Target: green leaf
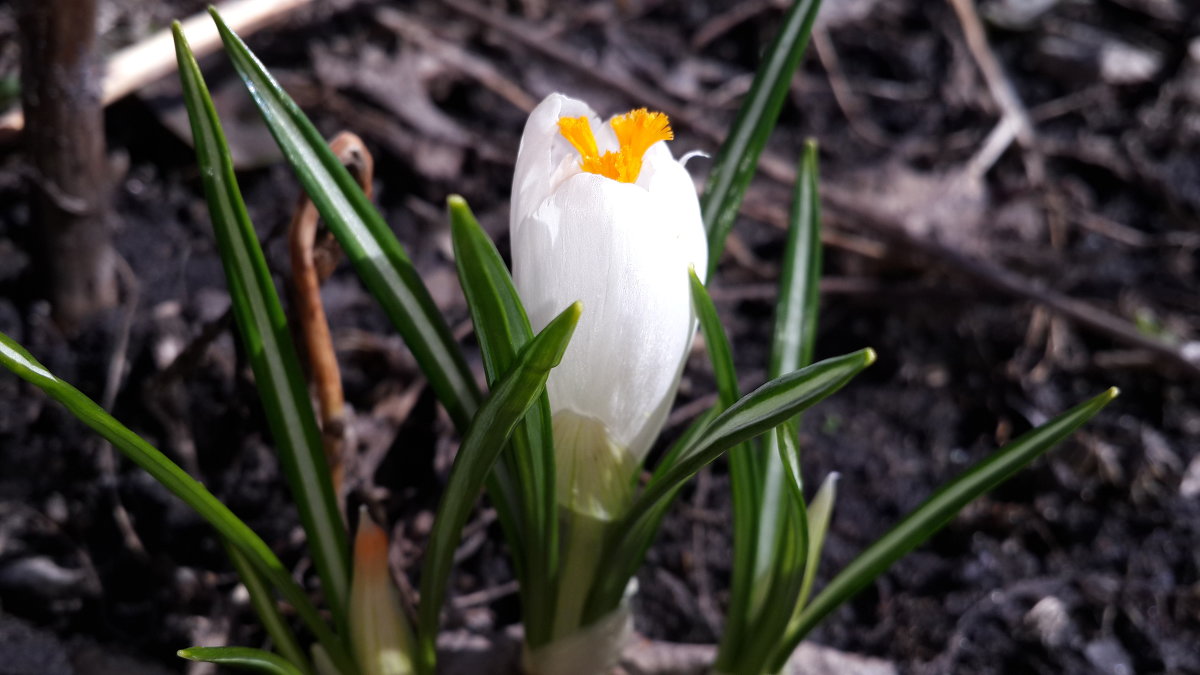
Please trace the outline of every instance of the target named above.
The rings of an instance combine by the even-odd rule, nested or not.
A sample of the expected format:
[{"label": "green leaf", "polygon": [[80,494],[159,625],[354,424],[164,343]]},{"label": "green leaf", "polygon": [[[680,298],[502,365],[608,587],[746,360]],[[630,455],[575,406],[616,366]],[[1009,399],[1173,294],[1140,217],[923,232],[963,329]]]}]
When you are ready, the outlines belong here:
[{"label": "green leaf", "polygon": [[[750,620],[738,620],[746,616],[752,589],[755,545],[758,534],[757,516],[760,506],[760,480],[757,472],[753,448],[748,445],[732,449],[728,455],[733,505],[733,548],[732,583],[729,612],[721,641],[721,652],[716,665],[719,672],[733,672],[728,668],[733,664],[721,656],[744,643]],[[740,396],[735,368],[729,343],[710,296],[693,269],[690,273],[693,305],[699,320],[718,386],[719,410],[724,410],[735,403]]]},{"label": "green leaf", "polygon": [[6,335],[0,332],[0,363],[19,377],[40,389],[95,431],[213,526],[226,541],[236,547],[295,609],[308,628],[339,658],[339,663],[350,663],[343,646],[322,619],[302,588],[293,580],[289,571],[262,540],[204,487],[159,451],[112,417],[98,405],[69,384],[57,378],[22,347]]},{"label": "green leaf", "polygon": [[838,390],[875,360],[874,352],[868,348],[853,353],[829,359],[769,382],[741,399],[703,428],[689,444],[680,450],[670,467],[654,476],[643,493],[636,498],[619,525],[612,529],[620,535],[606,546],[602,568],[614,571],[599,579],[589,598],[587,616],[593,617],[619,602],[625,581],[636,572],[646,545],[643,537],[657,518],[661,518],[663,504],[669,503],[674,494],[701,468],[729,449],[750,440],[784,422]]},{"label": "green leaf", "polygon": [[543,392],[550,370],[560,362],[582,310],[578,301],[566,309],[519,352],[511,368],[496,384],[470,423],[460,446],[441,500],[427,547],[421,578],[418,647],[418,665],[422,673],[432,675],[436,658],[435,640],[447,582],[462,529],[488,474],[515,427]]},{"label": "green leaf", "polygon": [[690,424],[664,455],[652,474],[649,482],[653,483],[661,479],[676,463],[685,450],[691,446],[700,435],[725,408],[718,405],[711,408],[700,415]]},{"label": "green leaf", "polygon": [[[759,636],[765,630],[776,630],[776,640],[782,637],[786,624],[760,625],[759,616],[767,607],[788,604],[790,597],[777,587],[776,580],[789,574],[778,567],[785,559],[779,551],[781,546],[796,546],[789,540],[801,530],[788,523],[797,521],[793,501],[786,494],[795,481],[788,480],[789,471],[782,459],[787,454],[777,441],[778,433],[767,436],[763,452],[748,453],[746,462],[755,475],[754,491],[759,497],[757,511],[752,517],[758,527],[753,552],[739,556],[737,560],[749,559],[747,571],[733,570],[735,582],[718,663],[726,672],[756,669],[759,665],[749,665],[740,659],[759,659],[758,653],[745,647],[740,635],[748,630]],[[800,161],[790,217],[789,232],[783,260],[768,376],[774,378],[811,364],[816,333],[821,265],[820,217],[816,144],[810,141]],[[731,476],[736,482],[741,466],[731,466]],[[756,591],[745,598],[741,594],[751,587]],[[791,473],[798,479],[798,465]]]},{"label": "green leaf", "polygon": [[407,344],[459,431],[465,428],[481,397],[468,367],[446,323],[404,249],[348,171],[328,147],[321,134],[214,9],[210,8],[227,52],[274,137],[328,228],[335,236],[363,283],[378,301]]},{"label": "green leaf", "polygon": [[231,156],[203,77],[178,23],[173,26],[180,77],[192,130],[197,159],[242,342],[248,354],[266,416],[308,540],[308,544],[326,596],[339,626],[344,627],[350,575],[348,540],[341,519],[308,390],[278,296],[236,181]]},{"label": "green leaf", "polygon": [[180,657],[193,661],[207,662],[229,667],[271,675],[305,675],[303,671],[287,660],[275,654],[257,649],[242,647],[193,647],[177,652]]},{"label": "green leaf", "polygon": [[[554,604],[552,579],[557,570],[558,536],[553,435],[548,397],[544,392],[513,432],[509,447],[502,453],[486,485],[505,529],[521,590],[527,644],[535,648],[549,641]],[[533,333],[504,261],[461,197],[451,196],[448,201],[457,272],[467,300],[490,387],[508,370],[520,349],[532,339]]]},{"label": "green leaf", "polygon": [[786,493],[780,511],[781,530],[777,533],[772,549],[777,557],[769,569],[770,578],[762,581],[755,579],[754,591],[765,598],[751,617],[752,622],[744,644],[737,646],[736,667],[729,672],[757,673],[768,672],[766,666],[795,611],[795,599],[799,596],[803,583],[809,547],[808,524],[800,472],[799,452],[796,429],[789,421],[775,428],[773,445],[777,448],[785,470]]},{"label": "green leaf", "polygon": [[838,472],[832,472],[825,479],[807,510],[808,517],[807,526],[809,538],[808,559],[806,564],[804,582],[797,603],[795,613],[797,618],[807,603],[819,564],[820,558],[836,498],[836,487],[839,477]]},{"label": "green leaf", "polygon": [[789,222],[789,232],[781,268],[779,298],[777,306],[768,376],[772,378],[808,365],[812,362],[818,321],[819,289],[822,265],[821,222],[817,144],[810,139],[799,164]]},{"label": "green leaf", "polygon": [[718,389],[719,399],[723,407],[728,407],[737,401],[739,396],[737,377],[729,342],[714,305],[703,283],[693,267],[689,272],[692,302],[705,338],[705,343],[711,360]]},{"label": "green leaf", "polygon": [[746,189],[756,169],[759,157],[774,127],[786,98],[793,74],[805,51],[821,0],[795,0],[784,18],[780,31],[766,52],[727,138],[716,156],[701,203],[704,221],[708,234],[709,268],[708,279],[712,276],[723,250],[725,240],[733,226]]},{"label": "green leaf", "polygon": [[[781,268],[780,287],[768,374],[768,378],[775,378],[811,364],[814,351],[818,314],[822,250],[820,235],[820,214],[816,144],[810,141],[799,165],[789,224],[789,233]],[[757,519],[761,529],[754,564],[754,578],[759,579],[769,574],[778,557],[773,550],[773,545],[788,529],[781,520],[788,507],[784,493],[788,482],[782,460],[783,451],[775,442],[775,435],[767,438],[765,452],[756,458],[762,498]]]},{"label": "green leaf", "polygon": [[902,556],[921,544],[950,521],[963,507],[1010,477],[1016,472],[1053,447],[1095,415],[1118,395],[1118,390],[1114,387],[1016,439],[951,482],[942,487],[890,531],[869,547],[835,577],[800,615],[795,625],[789,630],[783,645],[788,653],[827,615],[870,583]]},{"label": "green leaf", "polygon": [[659,480],[650,484],[630,510],[635,511],[660,499],[670,485],[685,482],[700,468],[730,448],[770,430],[838,390],[875,360],[875,352],[869,348],[829,359],[770,381],[741,399],[719,416],[701,433],[692,446],[684,450],[675,466]]},{"label": "green leaf", "polygon": [[265,579],[238,548],[222,541],[239,578],[247,590],[251,604],[254,608],[261,624],[274,643],[274,647],[286,660],[307,671],[307,660],[289,625],[280,612]]}]

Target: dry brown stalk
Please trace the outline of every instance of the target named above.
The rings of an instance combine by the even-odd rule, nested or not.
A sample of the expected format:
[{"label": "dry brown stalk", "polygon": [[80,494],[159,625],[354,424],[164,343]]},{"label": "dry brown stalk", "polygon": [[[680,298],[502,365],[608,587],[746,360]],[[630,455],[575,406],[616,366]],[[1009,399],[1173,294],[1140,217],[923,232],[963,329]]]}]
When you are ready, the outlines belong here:
[{"label": "dry brown stalk", "polygon": [[24,1],[19,7],[22,66],[22,105],[31,118],[25,140],[27,172],[32,184],[34,216],[41,238],[40,263],[58,324],[69,334],[80,328],[96,313],[117,305],[116,256],[111,244],[109,169],[106,156],[102,112],[98,97],[95,49],[95,0]]},{"label": "dry brown stalk", "polygon": [[[340,249],[330,233],[319,228],[319,215],[311,199],[302,194],[289,226],[288,238],[292,272],[291,285],[296,317],[308,357],[310,375],[318,400],[323,447],[339,505],[343,506],[344,462],[348,427],[345,415],[344,394],[332,338],[320,295],[320,286],[333,272],[340,258]],[[372,195],[373,158],[359,137],[351,132],[341,132],[330,143],[331,150],[352,173],[369,199]]]}]

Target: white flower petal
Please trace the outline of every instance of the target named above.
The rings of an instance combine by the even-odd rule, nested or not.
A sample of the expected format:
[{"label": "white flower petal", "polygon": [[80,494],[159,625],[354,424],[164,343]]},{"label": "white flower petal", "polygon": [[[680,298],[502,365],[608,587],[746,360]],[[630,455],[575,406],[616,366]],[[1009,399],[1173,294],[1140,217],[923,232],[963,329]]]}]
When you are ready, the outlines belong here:
[{"label": "white flower petal", "polygon": [[546,97],[530,114],[522,135],[515,167],[510,210],[510,222],[515,227],[524,221],[554,190],[564,180],[579,171],[579,155],[559,131],[558,120],[563,117],[589,117],[594,131],[601,126],[598,116],[587,104],[558,93],[553,93]]},{"label": "white flower petal", "polygon": [[643,166],[636,184],[646,189],[664,212],[662,225],[670,229],[678,246],[682,247],[684,258],[694,267],[701,281],[705,281],[708,263],[707,237],[702,218],[695,184],[691,175],[679,161],[675,160],[665,142],[658,142],[649,148],[643,157]]},{"label": "white flower petal", "polygon": [[620,183],[598,175],[580,173],[565,180],[512,234],[514,279],[535,330],[539,330],[571,302],[582,299],[583,315],[561,364],[551,372],[548,386],[552,410],[568,410],[598,419],[609,431],[612,441],[627,448],[641,462],[658,432],[677,387],[680,366],[692,340],[694,326],[686,270],[693,252],[688,250],[675,219],[681,207],[637,185]]}]

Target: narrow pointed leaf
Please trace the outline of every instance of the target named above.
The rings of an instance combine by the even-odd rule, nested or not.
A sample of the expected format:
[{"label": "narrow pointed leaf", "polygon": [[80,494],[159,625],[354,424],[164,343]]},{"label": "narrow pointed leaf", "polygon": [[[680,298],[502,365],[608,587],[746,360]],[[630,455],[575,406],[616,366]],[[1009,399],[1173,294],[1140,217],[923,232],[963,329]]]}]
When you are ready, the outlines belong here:
[{"label": "narrow pointed leaf", "polygon": [[194,647],[178,651],[178,656],[192,661],[207,662],[242,670],[272,675],[306,675],[303,671],[287,660],[275,654],[257,649],[242,647]]},{"label": "narrow pointed leaf", "polygon": [[704,221],[708,233],[709,267],[707,278],[711,278],[723,250],[725,240],[733,226],[745,191],[756,169],[759,157],[778,118],[789,89],[793,74],[805,51],[821,0],[795,0],[783,19],[780,31],[766,52],[727,138],[716,156],[701,203]]},{"label": "narrow pointed leaf", "polygon": [[436,394],[460,430],[464,429],[479,401],[479,393],[465,361],[447,325],[401,244],[342,164],[330,150],[320,133],[213,8],[212,13],[228,54],[275,139],[328,228],[332,231],[366,287],[380,304],[409,347]]},{"label": "narrow pointed leaf", "polygon": [[[779,298],[777,305],[768,377],[774,378],[807,366],[812,362],[818,315],[821,256],[819,196],[817,190],[817,155],[815,143],[810,142],[800,162],[790,217],[788,238],[781,267]],[[781,458],[783,450],[775,443],[776,435],[769,435],[766,440],[764,453],[756,456],[756,468],[762,496],[757,520],[760,532],[754,563],[754,578],[759,579],[769,576],[778,557],[773,549],[775,543],[788,530],[782,522],[784,511],[788,508],[785,492],[788,481]]]},{"label": "narrow pointed leaf", "polygon": [[421,578],[418,647],[418,668],[426,675],[433,675],[436,658],[435,641],[447,582],[460,534],[488,475],[513,429],[543,393],[550,370],[560,362],[582,310],[580,303],[574,303],[553,320],[519,352],[511,368],[498,381],[470,423],[460,446],[439,506],[426,551]]},{"label": "narrow pointed leaf", "polygon": [[[548,397],[544,392],[512,433],[509,447],[501,454],[486,486],[495,504],[511,550],[522,596],[526,643],[535,648],[549,640],[554,600],[550,581],[557,567],[558,537],[553,435]],[[520,349],[533,338],[531,327],[503,259],[462,198],[454,195],[448,201],[456,267],[468,303],[490,387],[508,370]]]},{"label": "narrow pointed leaf", "polygon": [[716,406],[704,412],[692,422],[666,452],[651,476],[650,483],[656,482],[670,470],[686,449],[690,447],[699,436],[725,408]]},{"label": "narrow pointed leaf", "polygon": [[738,389],[737,376],[728,339],[713,302],[694,268],[689,270],[689,275],[692,303],[704,335],[706,347],[710,356],[718,389],[719,399],[724,409],[734,404],[740,396]]},{"label": "narrow pointed leaf", "polygon": [[336,502],[318,428],[294,344],[271,276],[236,182],[231,156],[204,80],[177,22],[173,28],[182,86],[204,188],[240,334],[255,375],[255,380],[284,471],[306,533],[309,547],[325,593],[339,626],[344,626],[349,584],[348,541]]},{"label": "narrow pointed leaf", "polygon": [[780,520],[782,526],[771,549],[777,556],[769,570],[770,580],[755,580],[754,593],[763,597],[757,610],[752,615],[752,624],[744,643],[740,645],[735,672],[757,673],[768,672],[767,664],[788,626],[803,584],[809,544],[808,524],[799,465],[799,452],[796,429],[789,421],[774,429],[772,446],[777,447],[785,472],[784,479],[786,487]]},{"label": "narrow pointed leaf", "polygon": [[339,663],[348,663],[347,653],[322,619],[302,588],[293,580],[288,570],[260,537],[218,500],[202,485],[146,441],[112,417],[98,405],[69,384],[57,378],[22,347],[6,335],[0,332],[0,363],[19,377],[42,390],[102,437],[212,525],[229,544],[236,546],[294,608],[307,626],[321,642],[329,646],[332,654],[338,655]]},{"label": "narrow pointed leaf", "polygon": [[322,647],[320,643],[313,643],[310,648],[311,660],[317,675],[347,675],[334,664],[327,651]]},{"label": "narrow pointed leaf", "polygon": [[741,399],[710,422],[685,446],[678,450],[671,466],[655,476],[630,507],[620,525],[613,527],[621,535],[605,547],[603,569],[628,571],[625,577],[614,573],[599,579],[589,599],[588,612],[589,617],[607,606],[615,606],[624,590],[624,580],[635,572],[647,544],[644,538],[651,525],[662,517],[663,507],[698,470],[728,450],[770,430],[838,390],[875,360],[873,350],[864,350],[826,360],[767,383]]},{"label": "narrow pointed leaf", "polygon": [[635,501],[634,508],[658,501],[671,484],[684,482],[700,468],[728,449],[763,433],[786,421],[838,390],[875,360],[874,351],[868,348],[838,357],[831,358],[768,382],[744,397],[716,418],[681,456],[674,467],[658,481],[649,485],[644,493]]},{"label": "narrow pointed leaf", "polygon": [[[750,446],[741,446],[730,451],[728,456],[733,504],[733,545],[732,584],[729,613],[722,636],[720,651],[716,665],[719,672],[730,672],[729,667],[733,665],[727,655],[744,643],[746,633],[750,627],[748,621],[740,619],[746,616],[752,590],[755,546],[758,534],[757,514],[760,507],[760,490],[753,450]],[[728,340],[710,296],[695,272],[691,269],[690,276],[693,304],[699,320],[718,386],[720,410],[725,410],[740,398],[736,373]]]},{"label": "narrow pointed leaf", "polygon": [[[811,364],[816,333],[821,267],[820,217],[816,144],[810,140],[800,161],[794,190],[787,242],[781,266],[779,297],[777,304],[768,377],[774,378]],[[780,546],[795,546],[789,539],[796,535],[798,528],[789,524],[799,517],[793,513],[795,501],[787,496],[799,481],[798,467],[786,467],[782,458],[789,454],[778,442],[779,434],[770,434],[765,438],[763,451],[748,453],[748,462],[755,473],[755,493],[760,495],[754,519],[758,528],[749,570],[743,574],[753,580],[754,597],[747,599],[739,596],[737,586],[731,595],[727,634],[740,634],[743,624],[754,624],[756,635],[767,629],[758,619],[769,597],[772,606],[792,601],[776,585],[776,579],[789,574],[778,567],[784,559],[779,550]],[[735,669],[730,654],[736,652],[742,658],[759,659],[759,652],[745,647],[741,639],[734,640],[723,637],[719,663],[729,672]],[[781,639],[787,625],[770,625],[769,630],[778,630],[775,639]],[[739,659],[737,668],[758,668]],[[733,466],[734,479],[740,467]],[[734,569],[735,580],[740,573]]]},{"label": "narrow pointed leaf", "polygon": [[817,144],[810,140],[799,164],[789,221],[788,237],[781,266],[779,296],[776,311],[768,376],[774,378],[812,363],[818,319],[820,278],[822,270],[821,222]]},{"label": "narrow pointed leaf", "polygon": [[832,472],[825,479],[807,510],[809,543],[808,554],[804,581],[796,608],[796,615],[799,615],[807,603],[819,564],[820,558],[835,502],[839,476],[838,472]]},{"label": "narrow pointed leaf", "polygon": [[1056,445],[1095,415],[1118,395],[1117,388],[1111,388],[1103,393],[1021,436],[940,489],[896,526],[862,553],[835,577],[801,614],[784,642],[789,652],[827,615],[870,583],[902,556],[921,544],[950,521],[966,505],[1010,477],[1017,471]]},{"label": "narrow pointed leaf", "polygon": [[227,542],[223,542],[227,553],[239,578],[247,590],[251,604],[257,614],[259,621],[274,644],[274,649],[285,659],[298,667],[307,663],[304,653],[290,627],[279,610],[269,585],[263,576],[237,547],[231,545]]}]

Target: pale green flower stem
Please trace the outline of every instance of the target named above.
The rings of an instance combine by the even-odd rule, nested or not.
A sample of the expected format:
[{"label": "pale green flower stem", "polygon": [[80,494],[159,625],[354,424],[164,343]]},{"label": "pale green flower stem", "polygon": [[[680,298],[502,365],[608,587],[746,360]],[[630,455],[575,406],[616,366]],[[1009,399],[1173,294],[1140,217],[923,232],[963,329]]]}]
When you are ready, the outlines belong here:
[{"label": "pale green flower stem", "polygon": [[552,631],[553,639],[559,639],[580,630],[586,600],[595,578],[599,560],[599,553],[611,521],[597,518],[589,514],[567,508],[560,508],[561,519],[564,525],[563,533],[564,547],[560,581]]},{"label": "pale green flower stem", "polygon": [[[563,647],[581,640],[594,651],[612,631],[599,630],[594,639],[583,624],[586,601],[599,573],[604,573],[598,566],[606,535],[631,502],[633,478],[638,470],[638,462],[623,445],[613,442],[605,425],[595,418],[561,409],[553,417],[557,478],[556,482],[561,528],[561,564],[557,584],[557,597],[551,624],[551,641]],[[592,654],[593,663],[606,659],[610,655]]]}]

